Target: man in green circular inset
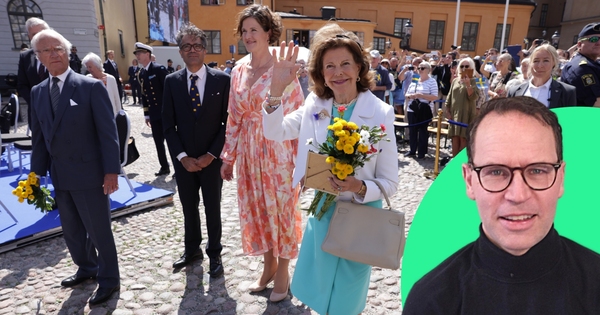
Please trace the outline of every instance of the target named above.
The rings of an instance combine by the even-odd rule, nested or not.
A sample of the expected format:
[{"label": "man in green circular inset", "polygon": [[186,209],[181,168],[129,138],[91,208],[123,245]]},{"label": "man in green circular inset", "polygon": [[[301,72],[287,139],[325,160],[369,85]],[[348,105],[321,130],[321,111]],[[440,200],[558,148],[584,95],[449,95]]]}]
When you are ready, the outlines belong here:
[{"label": "man in green circular inset", "polygon": [[479,238],[452,255],[418,281],[411,289],[405,302],[403,314],[591,314],[600,312],[600,255],[558,234],[553,225],[558,201],[564,191],[565,164],[563,160],[562,131],[556,115],[536,100],[526,97],[494,99],[483,107],[479,116],[470,126],[467,142],[468,162],[461,167],[468,197],[475,201],[481,221]]}]

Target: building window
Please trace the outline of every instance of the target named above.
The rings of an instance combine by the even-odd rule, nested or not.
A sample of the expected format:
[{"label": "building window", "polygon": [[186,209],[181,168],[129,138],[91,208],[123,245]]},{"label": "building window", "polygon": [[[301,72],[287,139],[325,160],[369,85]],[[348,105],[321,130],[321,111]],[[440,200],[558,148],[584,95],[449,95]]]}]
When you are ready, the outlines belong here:
[{"label": "building window", "polygon": [[546,26],[546,22],[548,10],[548,4],[542,4],[541,13],[540,15],[539,26]]},{"label": "building window", "polygon": [[478,30],[479,23],[475,22],[465,22],[464,24],[462,38],[461,46],[462,50],[467,51],[475,51],[476,47]]},{"label": "building window", "polygon": [[443,45],[443,38],[445,27],[445,21],[437,20],[431,20],[430,22],[427,49],[438,50],[442,49]]},{"label": "building window", "polygon": [[[223,5],[225,4],[225,0],[201,0],[201,4],[204,5]],[[238,4],[240,1],[238,0]]]},{"label": "building window", "polygon": [[42,12],[38,5],[34,2],[30,0],[13,0],[8,2],[7,10],[10,26],[12,32],[14,45],[15,49],[20,49],[23,44],[30,46],[26,25],[26,20],[32,17],[43,19]]},{"label": "building window", "polygon": [[374,37],[373,40],[373,50],[377,50],[382,54],[386,53],[385,52],[385,46],[386,38],[382,37]]},{"label": "building window", "polygon": [[124,57],[125,57],[125,51],[123,38],[123,34],[122,30],[118,30],[118,34],[119,38],[120,48],[121,56]]},{"label": "building window", "polygon": [[404,36],[406,32],[405,27],[406,23],[411,19],[405,18],[395,18],[394,25],[394,35],[397,36]]},{"label": "building window", "polygon": [[245,46],[243,42],[244,41],[240,39],[238,42],[238,54],[243,55],[249,54],[248,53]]},{"label": "building window", "polygon": [[237,5],[250,5],[254,4],[254,0],[237,0]]},{"label": "building window", "polygon": [[[503,24],[497,24],[496,32],[495,34],[494,43],[493,47],[500,49],[500,43],[501,41]],[[511,26],[510,24],[506,24],[506,29],[503,47],[507,47],[508,45],[508,39],[510,34]]]},{"label": "building window", "polygon": [[206,52],[209,54],[221,54],[221,44],[220,31],[205,31],[207,38],[207,43]]},{"label": "building window", "polygon": [[353,33],[358,37],[358,41],[360,45],[364,47],[364,32],[358,32],[354,31]]}]

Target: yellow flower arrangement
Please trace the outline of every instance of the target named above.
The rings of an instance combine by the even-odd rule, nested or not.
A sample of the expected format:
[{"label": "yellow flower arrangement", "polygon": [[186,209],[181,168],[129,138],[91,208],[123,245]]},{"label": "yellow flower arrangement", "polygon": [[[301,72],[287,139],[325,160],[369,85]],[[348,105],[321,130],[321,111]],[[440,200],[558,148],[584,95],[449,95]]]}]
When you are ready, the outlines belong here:
[{"label": "yellow flower arrangement", "polygon": [[50,195],[50,191],[44,187],[40,187],[40,182],[35,173],[31,172],[28,176],[26,180],[19,181],[18,186],[11,193],[16,196],[21,204],[26,200],[29,205],[33,204],[35,208],[39,209],[43,212],[48,212],[52,210],[55,201]]},{"label": "yellow flower arrangement", "polygon": [[[327,156],[325,162],[331,165],[331,173],[341,180],[346,178],[355,174],[356,169],[361,167],[375,155],[379,152],[373,145],[382,140],[391,141],[386,138],[385,128],[383,125],[372,127],[364,125],[359,127],[356,123],[335,117],[333,123],[326,128],[331,131],[326,141],[318,146],[319,152]],[[317,191],[308,211],[320,219],[337,196],[321,191]],[[319,213],[315,213],[319,203],[323,196],[325,196],[325,201]],[[307,143],[313,145],[311,138]]]}]

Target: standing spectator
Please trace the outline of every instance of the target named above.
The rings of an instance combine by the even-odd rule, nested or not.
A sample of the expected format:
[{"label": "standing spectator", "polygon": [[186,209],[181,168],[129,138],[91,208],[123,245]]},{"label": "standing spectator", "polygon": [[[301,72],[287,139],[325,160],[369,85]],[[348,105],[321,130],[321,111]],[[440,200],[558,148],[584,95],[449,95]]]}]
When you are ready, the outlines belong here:
[{"label": "standing spectator", "polygon": [[531,65],[530,69],[531,79],[523,83],[510,89],[508,93],[508,97],[519,96],[528,96],[536,99],[547,107],[554,108],[576,105],[576,92],[575,87],[565,83],[554,80],[552,76],[553,72],[559,67],[559,58],[556,50],[552,45],[544,44],[535,48],[531,55]]},{"label": "standing spectator", "polygon": [[440,89],[440,93],[441,95],[440,99],[445,100],[447,97],[450,90],[450,86],[452,82],[451,77],[452,77],[451,68],[450,70],[452,60],[453,60],[450,54],[446,54],[441,56],[442,57],[439,63],[432,71],[432,75],[436,75],[437,82]]},{"label": "standing spectator", "polygon": [[593,106],[600,107],[600,65],[597,60],[600,56],[600,23],[590,23],[585,26],[579,34],[577,45],[578,53],[563,68],[561,78],[562,82],[572,85],[577,89],[577,105]]},{"label": "standing spectator", "polygon": [[115,78],[109,74],[105,73],[103,70],[101,58],[97,55],[91,52],[84,57],[83,62],[89,72],[88,76],[102,81],[104,85],[108,92],[109,98],[111,102],[113,112],[115,118],[121,108],[121,105]]},{"label": "standing spectator", "polygon": [[371,58],[371,69],[373,73],[375,79],[375,83],[371,88],[372,93],[383,101],[385,101],[385,91],[391,89],[392,83],[389,78],[389,74],[388,70],[384,68],[381,64],[382,57],[378,50],[371,50],[370,54]]},{"label": "standing spectator", "polygon": [[176,71],[178,71],[182,69],[182,67],[179,63],[176,68]]},{"label": "standing spectator", "polygon": [[151,54],[154,49],[150,46],[137,42],[134,46],[134,53],[139,63],[142,67],[139,74],[139,78],[142,91],[142,102],[146,124],[151,128],[153,138],[157,152],[159,162],[161,167],[159,171],[154,174],[157,176],[168,175],[170,171],[165,149],[164,142],[165,141],[161,114],[162,110],[163,94],[163,86],[165,78],[168,74],[166,67],[151,61]]},{"label": "standing spectator", "polygon": [[310,94],[309,87],[309,82],[308,71],[304,65],[301,65],[300,69],[298,71],[298,80],[300,85],[301,85],[304,97],[304,100]]},{"label": "standing spectator", "polygon": [[393,75],[390,71],[390,61],[387,59],[382,59],[381,64],[381,65],[384,69],[388,71],[388,76],[391,83],[391,88],[385,90],[384,99],[385,102],[391,105],[393,105],[393,101],[391,98],[392,91],[395,89],[394,79]]},{"label": "standing spectator", "polygon": [[496,64],[499,58],[498,57],[498,50],[495,48],[490,48],[487,52],[487,54],[485,58],[485,60],[480,67],[480,73],[488,79],[491,79],[491,74],[497,71]]},{"label": "standing spectator", "polygon": [[[408,89],[413,80],[413,78],[418,81],[419,75],[416,70],[418,66],[423,60],[422,58],[418,57],[414,59],[410,59],[409,60],[407,56],[406,63],[401,69],[398,75],[398,80],[402,82],[402,104],[396,110],[401,114],[405,114],[406,112],[404,108],[404,105],[406,101],[405,96]],[[408,117],[405,118],[408,119]]]},{"label": "standing spectator", "polygon": [[169,74],[175,72],[175,70],[172,65],[173,65],[173,61],[170,59],[168,59],[167,62],[167,70]]},{"label": "standing spectator", "polygon": [[138,74],[140,70],[137,59],[132,59],[132,65],[129,67],[128,72],[129,78],[128,82],[129,82],[132,93],[133,101],[133,105],[140,104],[142,103],[142,99],[141,88],[140,83],[138,79]]},{"label": "standing spectator", "polygon": [[516,78],[517,74],[513,70],[511,64],[512,60],[512,56],[508,53],[504,53],[498,57],[496,65],[496,70],[490,77],[490,87],[488,93],[490,99],[501,97],[506,97],[508,92],[506,86],[507,83],[512,79]]},{"label": "standing spectator", "polygon": [[74,70],[77,73],[81,73],[82,63],[80,59],[77,54],[77,47],[73,46],[69,55],[69,64],[70,68]]},{"label": "standing spectator", "polygon": [[109,74],[113,76],[117,80],[117,84],[119,92],[120,97],[124,96],[123,95],[123,90],[121,77],[120,77],[117,64],[114,60],[114,51],[112,50],[108,50],[106,54],[106,60],[104,63],[104,71]]},{"label": "standing spectator", "polygon": [[224,71],[225,73],[230,74],[231,74],[231,71],[233,67],[233,62],[231,60],[227,60],[225,65],[226,67]]},{"label": "standing spectator", "polygon": [[[427,152],[428,130],[427,132],[428,123],[422,123],[433,116],[433,107],[432,102],[437,100],[438,92],[436,80],[428,76],[432,68],[428,62],[423,61],[419,65],[417,69],[419,76],[418,80],[413,80],[409,87],[405,96],[405,110],[407,113],[409,125],[421,124],[409,128],[409,140],[410,150],[404,156],[414,156],[418,154],[418,159],[423,159]],[[429,108],[429,115],[423,116],[424,111],[416,111],[415,107],[409,104],[418,104],[418,102],[428,104]]]},{"label": "standing spectator", "polygon": [[397,113],[397,107],[398,107],[403,105],[403,97],[404,99],[402,88],[402,84],[400,80],[399,82],[398,76],[400,72],[399,60],[396,52],[394,50],[393,56],[390,60],[390,73],[393,78],[393,83],[395,87],[391,93],[391,103],[394,107],[394,108]]},{"label": "standing spectator", "polygon": [[[476,79],[467,75],[468,70],[475,72],[475,64],[471,58],[465,58],[460,60],[458,71],[458,78],[453,80],[445,105],[446,113],[446,117],[457,122],[463,123],[468,125],[472,123],[476,116],[476,104],[479,94],[476,85]],[[448,135],[452,140],[452,156],[455,157],[460,151],[466,147],[467,141],[467,128],[458,125],[450,124],[448,129]]]},{"label": "standing spectator", "polygon": [[507,90],[509,90],[509,91],[514,87],[522,84],[529,81],[529,71],[530,59],[531,58],[527,57],[525,58],[520,60],[520,73],[513,79],[509,80],[509,81],[506,86]]},{"label": "standing spectator", "polygon": [[237,65],[232,71],[229,110],[226,133],[226,142],[221,156],[223,160],[221,175],[226,180],[233,179],[233,166],[236,164],[238,194],[243,252],[248,255],[264,255],[264,268],[261,277],[248,287],[249,292],[263,291],[270,282],[274,280],[274,287],[269,299],[274,302],[287,298],[289,283],[289,260],[298,257],[298,244],[301,239],[301,213],[296,209],[300,187],[294,187],[290,180],[293,175],[295,155],[297,150],[297,141],[275,142],[264,138],[261,111],[265,99],[283,101],[282,109],[286,113],[290,113],[301,106],[304,100],[302,90],[297,78],[283,90],[271,90],[271,83],[280,79],[273,76],[273,67],[274,59],[269,50],[269,44],[276,44],[282,32],[281,18],[266,6],[256,4],[247,7],[238,14],[236,25],[236,34],[240,37],[251,56],[250,62]]},{"label": "standing spectator", "polygon": [[[331,23],[318,30],[314,36],[309,64],[310,77],[314,83],[314,91],[307,99],[303,107],[287,115],[282,109],[288,99],[265,101],[262,113],[265,136],[276,141],[296,139],[300,145],[296,159],[296,165],[291,184],[299,187],[305,173],[308,152],[313,147],[305,143],[312,140],[317,145],[324,142],[329,132],[327,127],[336,117],[370,127],[378,126],[393,131],[394,114],[393,109],[371,93],[368,89],[372,83],[372,73],[369,69],[369,53],[361,47],[355,34],[344,30],[336,24]],[[357,315],[365,308],[370,281],[371,266],[332,255],[322,250],[321,246],[328,232],[329,225],[336,206],[335,201],[328,209],[321,209],[322,201],[315,211],[324,213],[320,219],[314,216],[308,218],[305,233],[293,278],[291,290],[295,297],[319,314],[340,315]],[[397,149],[393,133],[387,135],[391,140],[378,142],[373,148],[379,152],[354,173],[342,181],[333,176],[329,178],[329,185],[340,193],[336,200],[350,201],[375,207],[382,207],[383,191],[375,184],[376,180],[388,195],[393,195],[398,187],[397,164]],[[280,91],[293,80],[293,71],[298,68],[293,61],[295,56],[290,52],[294,46],[289,45],[287,55],[280,54],[274,70],[280,80],[273,80],[270,87],[271,91]],[[327,112],[326,118],[316,124],[314,114],[320,111]],[[347,105],[344,112],[337,110],[342,104]],[[370,231],[356,231],[361,234]]]},{"label": "standing spectator", "polygon": [[175,38],[186,68],[166,77],[164,91],[162,118],[165,136],[168,145],[176,175],[176,180],[184,215],[185,239],[185,252],[172,266],[177,269],[187,265],[197,259],[204,259],[201,247],[202,237],[199,212],[199,191],[201,188],[208,235],[206,253],[210,260],[209,274],[213,277],[220,277],[224,271],[221,260],[221,236],[222,232],[221,219],[221,192],[223,181],[219,173],[222,163],[219,157],[225,141],[225,132],[230,84],[230,76],[222,72],[209,69],[203,64],[206,53],[207,39],[205,33],[192,24],[182,26]]},{"label": "standing spectator", "polygon": [[56,198],[64,238],[74,263],[78,266],[77,272],[60,282],[63,287],[71,287],[90,279],[97,278],[99,287],[88,301],[90,305],[99,304],[109,299],[113,293],[120,290],[120,282],[117,253],[111,227],[110,202],[108,195],[118,190],[118,175],[120,171],[118,136],[108,94],[100,81],[77,74],[69,68],[68,52],[72,44],[56,31],[48,29],[40,32],[32,39],[32,47],[39,59],[48,69],[50,77],[32,89],[31,98],[32,147],[31,162],[31,171],[42,176],[50,172]]},{"label": "standing spectator", "polygon": [[[18,67],[18,73],[17,86],[18,94],[24,98],[28,105],[27,109],[28,119],[28,126],[32,126],[30,118],[31,116],[31,101],[30,96],[32,87],[49,77],[45,66],[36,57],[36,55],[33,49],[29,49],[20,53]],[[48,24],[44,21],[38,18],[31,18],[26,21],[27,32],[30,42],[34,36],[41,31],[49,28]]]}]

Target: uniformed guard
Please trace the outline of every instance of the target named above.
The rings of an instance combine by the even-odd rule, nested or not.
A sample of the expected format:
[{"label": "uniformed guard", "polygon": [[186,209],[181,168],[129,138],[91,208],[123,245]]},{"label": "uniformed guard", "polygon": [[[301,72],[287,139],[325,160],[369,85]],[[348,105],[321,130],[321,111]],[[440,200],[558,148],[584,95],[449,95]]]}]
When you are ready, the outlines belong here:
[{"label": "uniformed guard", "polygon": [[562,70],[561,81],[576,87],[577,101],[577,105],[593,106],[600,107],[600,64],[596,61],[600,56],[600,23],[590,23],[585,26],[579,34],[577,45],[578,52]]},{"label": "uniformed guard", "polygon": [[145,117],[146,124],[151,128],[161,168],[155,175],[157,176],[166,175],[170,173],[164,142],[165,141],[162,122],[162,113],[163,86],[165,78],[168,74],[166,67],[151,61],[152,47],[136,41],[134,48],[134,53],[141,67],[138,76],[142,91],[143,108]]}]

